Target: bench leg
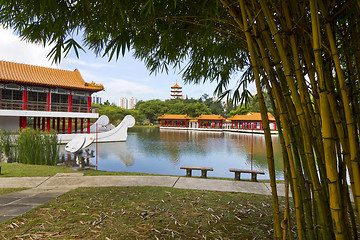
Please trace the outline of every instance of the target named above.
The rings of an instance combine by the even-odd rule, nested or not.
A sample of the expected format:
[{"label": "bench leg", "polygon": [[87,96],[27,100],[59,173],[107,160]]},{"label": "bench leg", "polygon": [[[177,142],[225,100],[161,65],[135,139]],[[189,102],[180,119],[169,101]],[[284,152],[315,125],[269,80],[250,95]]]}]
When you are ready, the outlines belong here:
[{"label": "bench leg", "polygon": [[207,176],[207,170],[201,170],[201,176],[202,178],[206,178]]},{"label": "bench leg", "polygon": [[238,172],[235,172],[235,180],[240,181],[240,174],[242,173]]},{"label": "bench leg", "polygon": [[192,170],[190,169],[186,169],[186,175],[187,177],[191,177],[192,173]]},{"label": "bench leg", "polygon": [[251,181],[257,182],[257,173],[251,173]]}]

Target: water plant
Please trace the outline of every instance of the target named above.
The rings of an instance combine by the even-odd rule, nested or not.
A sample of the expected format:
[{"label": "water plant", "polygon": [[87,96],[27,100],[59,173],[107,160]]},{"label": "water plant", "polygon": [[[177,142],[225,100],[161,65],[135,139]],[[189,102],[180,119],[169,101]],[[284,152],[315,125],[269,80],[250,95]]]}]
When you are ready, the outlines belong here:
[{"label": "water plant", "polygon": [[47,165],[57,165],[59,158],[59,149],[57,135],[55,131],[53,130],[49,133],[28,128],[22,130],[18,133],[11,132],[10,130],[0,130],[0,149],[11,162],[17,161],[17,162],[26,164]]},{"label": "water plant", "polygon": [[14,143],[13,142],[13,133],[9,130],[0,129],[0,149],[5,155],[8,159],[9,162],[11,162],[16,159],[14,148],[12,147]]},{"label": "water plant", "polygon": [[56,132],[52,131],[50,133],[44,132],[28,128],[21,131],[18,137],[15,141],[15,143],[18,155],[18,162],[26,164],[49,165],[56,165],[59,159],[59,150],[57,137]]}]

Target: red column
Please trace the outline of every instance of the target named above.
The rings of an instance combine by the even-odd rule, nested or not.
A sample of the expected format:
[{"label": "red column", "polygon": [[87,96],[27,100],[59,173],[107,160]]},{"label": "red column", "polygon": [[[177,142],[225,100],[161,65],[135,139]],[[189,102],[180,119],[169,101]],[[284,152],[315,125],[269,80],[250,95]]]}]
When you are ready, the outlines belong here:
[{"label": "red column", "polygon": [[274,129],[276,132],[276,121],[274,124]]},{"label": "red column", "polygon": [[90,118],[88,118],[87,123],[87,132],[89,135],[90,131]]},{"label": "red column", "polygon": [[58,134],[60,130],[60,119],[61,118],[57,117],[57,130]]},{"label": "red column", "polygon": [[91,109],[91,96],[88,96],[88,102],[87,107],[88,105],[87,112],[90,113]]},{"label": "red column", "polygon": [[80,126],[81,130],[80,128],[81,133],[83,133],[83,124],[84,120],[82,117],[80,120]]},{"label": "red column", "polygon": [[175,122],[176,121],[172,121],[173,125],[174,128]]},{"label": "red column", "polygon": [[71,134],[72,128],[72,118],[68,118],[68,134]]},{"label": "red column", "polygon": [[75,134],[77,131],[77,118],[75,118],[74,123],[75,127],[74,125]]},{"label": "red column", "polygon": [[70,94],[68,99],[68,103],[69,107],[68,108],[68,112],[72,112],[72,95]]},{"label": "red column", "polygon": [[[185,127],[187,127],[187,121],[185,121]],[[186,136],[186,135],[185,134],[185,136]]]},{"label": "red column", "polygon": [[38,117],[37,120],[37,126],[39,127],[37,127],[40,131],[41,129],[40,125],[41,117]]},{"label": "red column", "polygon": [[46,127],[48,134],[50,131],[50,119],[48,116],[46,119]]},{"label": "red column", "polygon": [[37,127],[37,117],[34,117],[33,122],[33,127],[35,131]]},{"label": "red column", "polygon": [[208,124],[207,120],[205,126],[207,129],[207,122]]},{"label": "red column", "polygon": [[169,125],[169,121],[167,121],[167,128]]},{"label": "red column", "polygon": [[260,130],[262,130],[262,122],[260,122]]},{"label": "red column", "polygon": [[180,120],[179,122],[179,128],[180,126]]},{"label": "red column", "polygon": [[161,120],[161,128],[163,125],[163,120]]},{"label": "red column", "polygon": [[[27,110],[27,102],[28,96],[27,98],[28,93],[27,95],[27,90],[24,90],[23,93],[23,110]],[[26,123],[26,120],[25,121]]]},{"label": "red column", "polygon": [[233,129],[233,122],[231,122],[231,129]]},{"label": "red column", "polygon": [[62,129],[62,133],[65,133],[66,120],[64,116],[63,118],[63,122]]},{"label": "red column", "polygon": [[51,97],[50,92],[48,92],[47,95],[47,111],[50,111]]}]

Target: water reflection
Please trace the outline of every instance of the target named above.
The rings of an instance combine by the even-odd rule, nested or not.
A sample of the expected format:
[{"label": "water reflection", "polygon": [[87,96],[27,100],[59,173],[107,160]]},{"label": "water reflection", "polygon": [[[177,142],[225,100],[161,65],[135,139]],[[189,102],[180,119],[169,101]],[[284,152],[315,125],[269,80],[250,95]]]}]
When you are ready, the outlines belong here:
[{"label": "water reflection", "polygon": [[[233,133],[209,132],[178,130],[173,130],[153,128],[133,128],[129,130],[127,142],[104,143],[91,145],[89,149],[97,152],[97,163],[95,158],[90,159],[90,164],[97,166],[99,170],[114,171],[140,172],[173,175],[185,175],[184,170],[180,170],[180,165],[196,166],[213,167],[215,171],[207,173],[209,176],[226,177],[233,177],[233,173],[228,172],[228,168],[235,168],[259,170],[263,171],[267,174],[259,176],[259,178],[268,179],[265,139],[263,135],[257,135]],[[280,145],[277,136],[274,136],[273,141],[275,159],[276,173],[277,179],[282,179],[282,162]],[[194,176],[201,174],[194,172]]]}]

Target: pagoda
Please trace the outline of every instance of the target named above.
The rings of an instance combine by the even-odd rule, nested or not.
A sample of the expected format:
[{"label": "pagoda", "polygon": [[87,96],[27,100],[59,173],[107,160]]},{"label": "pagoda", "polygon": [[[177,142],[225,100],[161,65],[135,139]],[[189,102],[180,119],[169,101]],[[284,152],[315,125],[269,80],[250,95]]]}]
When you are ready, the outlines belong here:
[{"label": "pagoda", "polygon": [[182,87],[181,87],[176,83],[175,85],[171,87],[171,99],[183,99],[182,91]]}]

